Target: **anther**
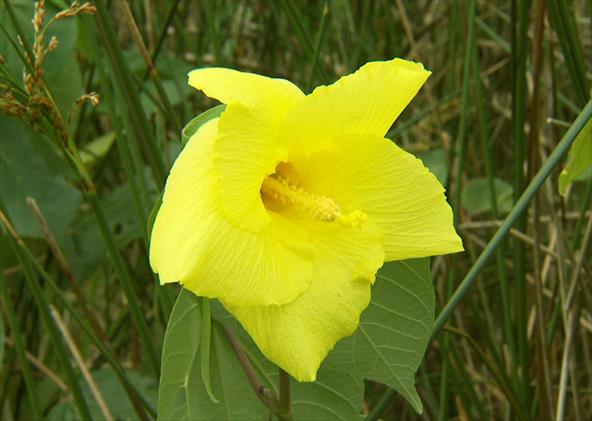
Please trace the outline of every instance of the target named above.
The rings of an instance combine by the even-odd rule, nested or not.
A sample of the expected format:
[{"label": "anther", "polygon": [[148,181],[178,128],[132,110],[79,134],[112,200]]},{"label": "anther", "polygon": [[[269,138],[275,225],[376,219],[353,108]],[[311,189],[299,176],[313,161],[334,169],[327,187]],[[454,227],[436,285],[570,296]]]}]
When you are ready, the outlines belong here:
[{"label": "anther", "polygon": [[266,177],[261,187],[261,193],[272,199],[280,208],[290,208],[302,212],[315,219],[325,222],[330,222],[337,221],[346,226],[357,227],[361,226],[367,217],[363,212],[356,210],[346,215],[342,214],[341,207],[332,199],[328,197],[311,193],[287,179],[277,174],[273,174]]}]

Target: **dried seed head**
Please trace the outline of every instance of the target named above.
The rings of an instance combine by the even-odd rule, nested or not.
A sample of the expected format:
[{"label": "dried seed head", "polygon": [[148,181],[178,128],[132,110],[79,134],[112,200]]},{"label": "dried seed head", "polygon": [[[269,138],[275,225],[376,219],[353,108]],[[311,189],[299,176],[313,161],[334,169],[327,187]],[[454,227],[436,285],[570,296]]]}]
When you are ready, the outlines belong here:
[{"label": "dried seed head", "polygon": [[34,85],[35,85],[33,76],[29,73],[25,72],[24,75],[24,85],[27,93],[30,95],[33,93]]},{"label": "dried seed head", "polygon": [[21,118],[25,115],[26,111],[25,107],[21,104],[17,102],[5,102],[0,98],[0,112],[9,116]]},{"label": "dried seed head", "polygon": [[42,95],[34,94],[29,97],[29,104],[27,104],[31,107],[45,107],[49,105],[46,98]]},{"label": "dried seed head", "polygon": [[75,103],[72,111],[74,111],[74,108],[78,107],[86,102],[88,102],[94,107],[98,105],[100,101],[100,96],[95,92],[89,92],[91,93],[80,96]]},{"label": "dried seed head", "polygon": [[96,7],[88,2],[84,3],[79,9],[79,13],[92,14],[96,13]]},{"label": "dried seed head", "polygon": [[100,96],[96,92],[92,92],[88,94],[89,102],[93,105],[91,106],[95,107],[99,104],[100,100]]},{"label": "dried seed head", "polygon": [[68,17],[72,17],[82,13],[87,14],[94,14],[96,11],[96,7],[87,2],[78,7],[78,1],[76,1],[71,4],[69,8],[58,13],[54,16],[53,20],[60,20]]},{"label": "dried seed head", "polygon": [[0,95],[0,112],[10,116],[21,118],[25,115],[26,109],[20,102],[15,100],[13,95],[11,91],[8,91]]},{"label": "dried seed head", "polygon": [[39,33],[41,31],[43,24],[45,16],[45,0],[40,0],[35,3],[35,10],[34,17],[32,21],[35,31],[35,33]]},{"label": "dried seed head", "polygon": [[50,41],[47,48],[47,52],[50,52],[54,50],[58,47],[59,43],[59,42],[56,36],[53,36]]}]

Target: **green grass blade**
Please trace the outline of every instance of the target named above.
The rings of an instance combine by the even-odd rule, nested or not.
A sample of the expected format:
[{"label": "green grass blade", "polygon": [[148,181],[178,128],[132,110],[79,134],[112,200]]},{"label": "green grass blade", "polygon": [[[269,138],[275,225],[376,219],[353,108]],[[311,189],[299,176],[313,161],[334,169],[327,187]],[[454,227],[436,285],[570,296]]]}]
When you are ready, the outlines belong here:
[{"label": "green grass blade", "polygon": [[314,76],[317,71],[318,64],[320,51],[324,41],[327,28],[328,19],[330,16],[330,2],[325,1],[323,5],[322,11],[321,20],[315,43],[310,73],[306,87],[305,92],[309,92],[311,90]]},{"label": "green grass blade", "polygon": [[463,62],[463,71],[461,108],[461,112],[458,125],[458,137],[456,143],[457,152],[456,153],[456,178],[454,208],[455,225],[458,225],[461,212],[462,186],[462,179],[465,167],[467,135],[468,129],[468,116],[470,103],[469,100],[469,89],[470,73],[473,50],[474,38],[474,27],[476,6],[474,0],[469,1],[469,13],[467,19],[467,26],[468,28],[465,54]]},{"label": "green grass blade", "polygon": [[572,80],[579,105],[582,106],[587,102],[590,97],[590,85],[586,73],[586,65],[584,60],[576,26],[573,18],[569,10],[569,6],[566,0],[550,0],[548,4],[553,25],[559,39],[560,46],[564,57],[566,66]]},{"label": "green grass blade", "polygon": [[[512,134],[514,163],[513,168],[513,186],[514,204],[518,199],[525,188],[525,177],[524,168],[526,157],[526,139],[525,134],[527,86],[526,75],[527,42],[528,36],[528,15],[530,8],[530,1],[513,1],[512,6],[512,36],[511,51],[512,75]],[[515,309],[517,344],[517,353],[518,359],[512,358],[512,371],[521,384],[521,397],[524,403],[529,401],[529,394],[526,377],[529,371],[529,365],[527,337],[527,323],[526,274],[526,250],[524,242],[514,239],[514,279],[515,299],[514,303]],[[527,224],[526,214],[522,214],[516,221],[516,229],[522,232],[526,232]]]},{"label": "green grass blade", "polygon": [[7,279],[4,277],[3,270],[0,270],[0,293],[10,328],[12,338],[26,388],[27,389],[33,415],[38,419],[42,419],[42,414],[40,408],[40,404],[28,361],[25,352],[25,347],[22,341],[21,335],[21,331],[8,291]]},{"label": "green grass blade", "polygon": [[[310,31],[305,26],[304,19],[293,0],[281,0],[279,3],[281,7],[284,11],[296,33],[296,35],[305,51],[307,57],[314,57],[314,48],[315,48],[310,35]],[[327,74],[322,67],[316,66],[315,76],[323,83],[326,83],[330,80]]]}]

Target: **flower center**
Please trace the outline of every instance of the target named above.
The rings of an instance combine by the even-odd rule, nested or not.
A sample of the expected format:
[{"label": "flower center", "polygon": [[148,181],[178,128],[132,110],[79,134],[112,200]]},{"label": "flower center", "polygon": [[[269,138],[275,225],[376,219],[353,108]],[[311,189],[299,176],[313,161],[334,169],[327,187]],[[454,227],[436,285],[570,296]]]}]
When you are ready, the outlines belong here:
[{"label": "flower center", "polygon": [[291,211],[299,213],[323,222],[332,222],[337,221],[346,226],[359,227],[367,218],[366,214],[358,210],[356,210],[345,215],[342,213],[341,206],[331,198],[324,196],[310,193],[288,178],[281,175],[276,172],[266,177],[261,186],[260,193],[265,206],[269,210],[276,212]]}]

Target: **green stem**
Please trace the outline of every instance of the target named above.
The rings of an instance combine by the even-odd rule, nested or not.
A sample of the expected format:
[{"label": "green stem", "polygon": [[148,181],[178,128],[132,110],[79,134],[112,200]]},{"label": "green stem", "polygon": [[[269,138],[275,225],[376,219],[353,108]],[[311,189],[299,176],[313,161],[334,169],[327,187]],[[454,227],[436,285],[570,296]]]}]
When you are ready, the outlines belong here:
[{"label": "green stem", "polygon": [[568,3],[564,0],[552,0],[547,3],[550,9],[550,15],[553,26],[558,37],[560,46],[564,57],[566,66],[572,80],[576,97],[580,105],[585,104],[590,97],[590,87],[586,74],[586,65],[582,53],[581,47],[575,22],[570,12]]},{"label": "green stem", "polygon": [[283,370],[279,367],[279,398],[277,415],[280,421],[292,421],[293,419],[291,412],[290,380],[289,375]]},{"label": "green stem", "polygon": [[467,122],[469,107],[469,84],[470,78],[471,58],[473,54],[474,34],[474,20],[476,10],[475,1],[471,0],[469,4],[467,43],[465,55],[463,63],[463,76],[462,87],[461,112],[459,120],[459,125],[457,145],[456,170],[456,177],[454,209],[454,219],[455,225],[458,225],[460,216],[462,192],[462,178],[465,168],[466,146],[468,126]]},{"label": "green stem", "polygon": [[[525,132],[526,88],[526,66],[528,30],[528,13],[530,5],[530,1],[513,1],[512,6],[512,52],[512,129],[514,166],[513,183],[513,194],[515,203],[523,192],[525,185],[525,177],[524,166],[526,150]],[[517,341],[517,359],[512,357],[512,371],[519,383],[523,402],[528,402],[528,384],[527,380],[529,363],[527,337],[527,301],[525,264],[526,260],[526,249],[524,243],[516,239],[514,243],[514,262],[515,310]],[[526,232],[527,224],[526,214],[521,214],[516,221],[516,228],[522,232]]]}]

